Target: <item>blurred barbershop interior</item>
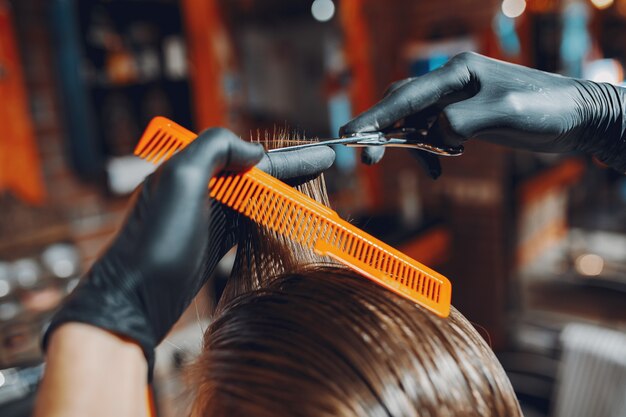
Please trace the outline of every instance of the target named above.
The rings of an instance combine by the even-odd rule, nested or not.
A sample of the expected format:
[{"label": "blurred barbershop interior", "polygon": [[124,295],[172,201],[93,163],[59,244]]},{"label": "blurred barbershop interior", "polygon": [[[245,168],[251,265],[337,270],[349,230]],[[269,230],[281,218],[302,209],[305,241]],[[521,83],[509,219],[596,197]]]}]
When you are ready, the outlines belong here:
[{"label": "blurred barbershop interior", "polygon": [[[165,116],[196,132],[212,126],[225,126],[246,140],[285,130],[304,138],[336,138],[340,126],[378,101],[392,81],[427,74],[464,50],[566,76],[623,85],[626,57],[626,0],[0,0],[0,416],[29,417],[44,366],[40,340],[51,315],[109,244],[125,218],[132,192],[155,167],[132,154],[147,123],[155,116]],[[331,206],[346,220],[450,278],[454,288],[452,301],[487,341],[508,374],[526,417],[626,417],[626,176],[587,155],[534,153],[477,141],[467,141],[463,157],[442,159],[442,175],[433,181],[416,159],[403,149],[388,149],[381,163],[370,166],[361,163],[359,149],[337,146],[335,164],[325,175]],[[184,368],[199,352],[209,315],[199,306],[214,303],[214,291],[204,289],[157,352],[154,385],[158,416],[181,415],[176,399],[184,390]],[[225,281],[232,266],[232,256],[223,260],[216,272],[216,283]]]}]

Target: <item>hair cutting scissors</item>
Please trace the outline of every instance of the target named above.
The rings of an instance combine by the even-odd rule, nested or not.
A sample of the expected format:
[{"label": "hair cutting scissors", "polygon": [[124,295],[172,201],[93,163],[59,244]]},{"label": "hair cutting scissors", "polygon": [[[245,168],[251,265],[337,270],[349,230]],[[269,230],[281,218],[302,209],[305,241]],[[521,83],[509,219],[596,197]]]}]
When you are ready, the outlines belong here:
[{"label": "hair cutting scissors", "polygon": [[276,152],[300,149],[324,145],[343,145],[351,147],[359,147],[376,146],[410,148],[420,150],[440,156],[461,156],[464,150],[463,146],[453,147],[425,142],[428,133],[427,129],[401,128],[384,132],[380,131],[355,133],[341,136],[340,138],[325,139],[315,142],[299,145],[285,147],[269,150],[268,152]]}]

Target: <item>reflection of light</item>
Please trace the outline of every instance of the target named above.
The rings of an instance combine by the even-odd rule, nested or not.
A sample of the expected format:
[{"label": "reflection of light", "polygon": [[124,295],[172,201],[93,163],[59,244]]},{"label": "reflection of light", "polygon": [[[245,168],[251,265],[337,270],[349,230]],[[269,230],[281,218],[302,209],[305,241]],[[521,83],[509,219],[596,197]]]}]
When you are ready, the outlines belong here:
[{"label": "reflection of light", "polygon": [[332,0],[315,0],[311,7],[311,13],[315,19],[321,22],[325,22],[331,19],[335,12],[335,6]]},{"label": "reflection of light", "polygon": [[624,77],[623,73],[623,69],[620,63],[613,59],[600,59],[589,62],[585,66],[584,64],[582,77],[597,82],[606,82],[614,84],[618,84],[621,83]]},{"label": "reflection of light", "polygon": [[600,71],[594,75],[592,80],[596,82],[616,83],[616,80],[614,74],[608,71]]},{"label": "reflection of light", "polygon": [[576,259],[575,264],[576,269],[581,275],[592,276],[598,276],[602,271],[604,266],[604,262],[603,258],[598,255],[594,254],[585,254],[580,256]]},{"label": "reflection of light", "polygon": [[20,286],[27,288],[33,287],[37,283],[39,276],[39,267],[36,261],[32,259],[20,259],[22,260],[15,261],[13,265],[13,272],[15,275]]},{"label": "reflection of light", "polygon": [[0,321],[7,321],[13,319],[19,312],[19,307],[17,303],[2,303],[4,304],[0,304]]},{"label": "reflection of light", "polygon": [[66,287],[66,293],[71,293],[76,287],[79,283],[80,279],[76,278],[68,282],[67,286]]},{"label": "reflection of light", "polygon": [[614,0],[591,0],[592,4],[599,9],[604,9],[610,7],[614,2]]},{"label": "reflection of light", "polygon": [[0,280],[0,297],[3,297],[7,295],[10,291],[10,285],[8,281],[4,280]]},{"label": "reflection of light", "polygon": [[77,271],[79,260],[79,255],[75,246],[65,243],[58,243],[49,246],[42,254],[41,259],[48,270],[55,276],[61,278],[68,278],[74,275]]},{"label": "reflection of light", "polygon": [[52,269],[55,275],[61,278],[67,278],[71,276],[75,271],[74,264],[70,260],[66,259],[62,259],[57,261],[57,262],[53,264]]},{"label": "reflection of light", "polygon": [[501,7],[502,9],[502,13],[506,16],[510,18],[515,18],[521,15],[525,11],[526,5],[526,0],[503,0]]},{"label": "reflection of light", "polygon": [[0,387],[1,387],[5,384],[6,380],[2,372],[0,372]]}]

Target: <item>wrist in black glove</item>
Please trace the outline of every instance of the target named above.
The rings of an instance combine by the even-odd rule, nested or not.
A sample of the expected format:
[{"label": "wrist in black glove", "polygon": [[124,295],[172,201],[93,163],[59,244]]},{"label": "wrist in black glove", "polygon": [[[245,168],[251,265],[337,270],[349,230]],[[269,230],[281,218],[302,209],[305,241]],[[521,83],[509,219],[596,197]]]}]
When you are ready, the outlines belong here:
[{"label": "wrist in black glove", "polygon": [[[384,129],[398,123],[413,127],[425,127],[429,128],[427,141],[457,147],[468,139],[480,139],[512,147],[544,152],[563,152],[578,150],[592,153],[621,172],[626,171],[625,103],[626,96],[622,88],[609,84],[569,78],[492,59],[473,53],[463,53],[453,58],[444,66],[421,77],[404,80],[393,85],[381,101],[343,127],[342,134]],[[363,156],[364,162],[375,163],[383,157],[382,149],[368,148]],[[427,160],[429,167],[438,168],[430,155]],[[422,151],[420,157],[426,156]]]},{"label": "wrist in black glove", "polygon": [[103,257],[96,262],[86,277],[70,296],[53,319],[44,337],[44,348],[50,334],[65,322],[81,322],[93,325],[134,340],[142,347],[151,372],[154,359],[154,348],[160,343],[213,271],[218,261],[235,243],[233,229],[236,225],[236,214],[208,197],[207,184],[212,176],[222,170],[237,171],[246,169],[261,161],[260,166],[272,175],[286,179],[296,177],[317,175],[334,163],[334,152],[329,147],[321,147],[314,150],[286,152],[278,159],[265,155],[261,146],[244,142],[225,129],[211,129],[204,132],[185,149],[173,157],[147,179],[138,193],[135,204],[122,229]]}]

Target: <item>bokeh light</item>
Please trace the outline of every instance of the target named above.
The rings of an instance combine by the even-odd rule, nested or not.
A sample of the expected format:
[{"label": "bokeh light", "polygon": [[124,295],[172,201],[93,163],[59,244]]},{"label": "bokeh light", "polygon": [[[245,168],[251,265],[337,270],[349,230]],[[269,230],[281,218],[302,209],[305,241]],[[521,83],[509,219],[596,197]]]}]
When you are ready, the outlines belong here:
[{"label": "bokeh light", "polygon": [[575,264],[576,269],[581,275],[590,276],[597,276],[601,274],[603,270],[604,266],[604,262],[603,258],[596,254],[585,254],[580,256],[576,259]]},{"label": "bokeh light", "polygon": [[611,6],[614,2],[614,0],[591,0],[592,3],[596,8],[601,9],[605,9]]},{"label": "bokeh light", "polygon": [[324,22],[328,21],[334,16],[335,10],[335,6],[332,0],[315,0],[311,7],[311,12],[313,16],[317,21]]},{"label": "bokeh light", "polygon": [[502,13],[506,16],[510,18],[515,18],[520,16],[525,10],[527,5],[525,0],[503,0],[501,8],[502,8]]},{"label": "bokeh light", "polygon": [[0,297],[3,297],[9,294],[11,287],[8,281],[4,280],[0,280]]}]

